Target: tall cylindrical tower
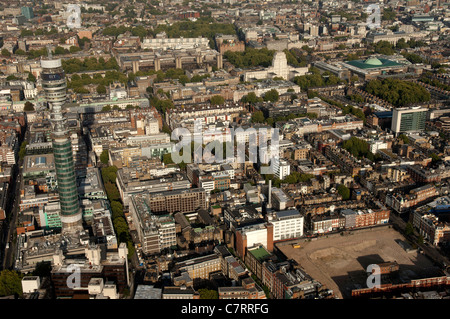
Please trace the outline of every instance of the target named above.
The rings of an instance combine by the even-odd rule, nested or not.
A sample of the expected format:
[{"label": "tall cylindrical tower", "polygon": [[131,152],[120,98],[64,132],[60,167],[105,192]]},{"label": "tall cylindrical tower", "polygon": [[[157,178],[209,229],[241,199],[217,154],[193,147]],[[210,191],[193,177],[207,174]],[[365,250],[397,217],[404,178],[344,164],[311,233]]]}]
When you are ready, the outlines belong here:
[{"label": "tall cylindrical tower", "polygon": [[60,201],[61,211],[61,219],[63,231],[74,231],[82,229],[82,216],[79,201],[76,178],[73,159],[72,146],[65,124],[66,120],[62,112],[62,107],[66,100],[66,80],[64,71],[62,67],[61,59],[53,59],[50,53],[48,57],[41,60],[42,74],[41,72],[42,84],[45,96],[51,110],[51,120],[53,129],[52,136],[53,149]]}]

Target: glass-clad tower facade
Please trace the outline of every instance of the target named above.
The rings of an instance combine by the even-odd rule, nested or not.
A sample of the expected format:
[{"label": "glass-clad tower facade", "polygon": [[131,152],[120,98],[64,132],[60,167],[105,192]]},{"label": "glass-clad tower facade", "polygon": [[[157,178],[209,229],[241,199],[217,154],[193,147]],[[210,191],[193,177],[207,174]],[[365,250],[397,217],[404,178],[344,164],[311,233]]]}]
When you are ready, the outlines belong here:
[{"label": "glass-clad tower facade", "polygon": [[397,108],[393,110],[391,130],[396,134],[404,132],[413,132],[424,131],[425,127],[428,116],[428,109],[420,107],[407,107],[403,108]]},{"label": "glass-clad tower facade", "polygon": [[49,53],[49,57],[41,60],[42,74],[41,72],[42,86],[48,103],[51,110],[51,119],[53,128],[52,139],[55,166],[60,200],[61,214],[62,231],[72,231],[82,229],[82,216],[79,201],[71,142],[66,127],[66,120],[62,112],[62,107],[66,100],[66,80],[64,71],[60,59],[53,59]]}]

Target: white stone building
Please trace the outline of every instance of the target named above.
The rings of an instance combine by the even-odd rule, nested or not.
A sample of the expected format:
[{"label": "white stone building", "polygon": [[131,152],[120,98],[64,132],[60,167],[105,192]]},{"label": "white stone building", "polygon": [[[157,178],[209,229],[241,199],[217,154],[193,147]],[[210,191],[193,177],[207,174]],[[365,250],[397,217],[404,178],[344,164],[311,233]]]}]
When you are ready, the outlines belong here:
[{"label": "white stone building", "polygon": [[270,223],[273,224],[273,241],[278,241],[280,240],[297,238],[303,236],[304,226],[304,218],[297,209],[291,209],[290,210],[286,210],[272,213],[267,215],[267,218]]},{"label": "white stone building", "polygon": [[275,176],[281,180],[282,180],[285,178],[290,174],[290,165],[287,161],[283,160],[277,160],[275,159],[273,166],[274,167],[275,175]]},{"label": "white stone building", "polygon": [[244,74],[244,81],[248,81],[262,79],[271,79],[279,77],[283,78],[285,80],[291,80],[296,76],[300,76],[304,75],[308,72],[308,68],[304,67],[296,68],[288,65],[286,55],[283,51],[279,51],[274,54],[272,62],[272,66],[268,68],[260,70],[253,71],[249,71]]}]

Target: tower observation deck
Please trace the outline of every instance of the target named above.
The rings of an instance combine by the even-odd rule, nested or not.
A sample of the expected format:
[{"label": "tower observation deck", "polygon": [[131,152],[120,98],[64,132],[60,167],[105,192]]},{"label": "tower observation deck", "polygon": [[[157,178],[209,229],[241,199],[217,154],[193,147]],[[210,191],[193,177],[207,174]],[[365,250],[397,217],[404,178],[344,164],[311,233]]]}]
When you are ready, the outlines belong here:
[{"label": "tower observation deck", "polygon": [[74,231],[82,229],[82,216],[79,201],[75,171],[73,157],[72,145],[67,131],[66,120],[62,112],[62,108],[66,100],[66,80],[64,71],[62,67],[61,59],[53,59],[50,53],[48,57],[41,60],[42,73],[41,74],[43,90],[51,111],[52,133],[52,141],[60,201],[62,229],[63,231]]}]

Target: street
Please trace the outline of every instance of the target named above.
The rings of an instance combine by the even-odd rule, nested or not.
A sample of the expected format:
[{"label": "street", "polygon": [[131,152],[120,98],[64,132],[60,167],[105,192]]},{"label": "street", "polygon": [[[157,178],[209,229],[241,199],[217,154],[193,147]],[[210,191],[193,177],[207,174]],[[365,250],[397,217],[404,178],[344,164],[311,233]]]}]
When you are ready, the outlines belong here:
[{"label": "street", "polygon": [[[20,200],[20,188],[22,177],[21,172],[21,168],[23,164],[23,159],[19,159],[16,165],[15,169],[12,170],[11,186],[9,186],[13,188],[9,193],[12,198],[9,198],[10,204],[6,206],[10,208],[6,213],[7,215],[7,222],[3,231],[2,245],[2,249],[5,249],[3,257],[1,261],[1,269],[11,269],[14,265],[15,252],[17,248],[16,245],[16,222],[19,210]],[[26,130],[24,141],[28,141],[29,136]],[[9,248],[7,249],[5,248],[7,243],[9,243]]]}]

